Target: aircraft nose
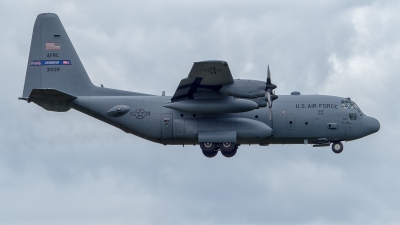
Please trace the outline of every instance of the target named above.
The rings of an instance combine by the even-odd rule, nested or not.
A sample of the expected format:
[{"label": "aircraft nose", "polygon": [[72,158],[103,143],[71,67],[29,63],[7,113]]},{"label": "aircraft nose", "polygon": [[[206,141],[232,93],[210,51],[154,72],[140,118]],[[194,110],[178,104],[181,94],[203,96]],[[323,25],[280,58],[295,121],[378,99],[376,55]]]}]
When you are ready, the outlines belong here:
[{"label": "aircraft nose", "polygon": [[365,117],[364,117],[361,123],[362,125],[362,133],[365,133],[363,134],[368,135],[376,132],[379,131],[380,127],[380,124],[378,120],[372,117],[367,116]]}]

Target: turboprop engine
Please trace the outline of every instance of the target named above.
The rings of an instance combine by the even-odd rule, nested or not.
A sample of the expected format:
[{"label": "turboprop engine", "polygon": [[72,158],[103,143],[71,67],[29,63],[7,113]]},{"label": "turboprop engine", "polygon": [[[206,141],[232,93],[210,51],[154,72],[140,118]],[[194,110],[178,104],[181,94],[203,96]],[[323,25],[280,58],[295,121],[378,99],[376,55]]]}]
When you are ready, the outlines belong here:
[{"label": "turboprop engine", "polygon": [[222,94],[239,98],[244,98],[254,102],[259,106],[257,107],[266,107],[268,102],[268,97],[266,94],[266,82],[257,80],[237,79],[233,83],[228,85],[224,85],[220,90],[219,92]]},{"label": "turboprop engine", "polygon": [[265,96],[265,88],[266,84],[264,81],[252,80],[246,80],[236,79],[233,84],[225,85],[218,91],[222,94],[240,98],[247,98],[254,99]]}]

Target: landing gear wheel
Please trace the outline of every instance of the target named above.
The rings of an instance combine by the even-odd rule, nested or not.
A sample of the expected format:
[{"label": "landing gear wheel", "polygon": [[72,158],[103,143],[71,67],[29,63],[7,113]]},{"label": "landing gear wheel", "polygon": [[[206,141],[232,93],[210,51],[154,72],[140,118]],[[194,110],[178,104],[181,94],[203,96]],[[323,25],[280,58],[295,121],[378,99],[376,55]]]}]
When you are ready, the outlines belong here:
[{"label": "landing gear wheel", "polygon": [[204,155],[209,158],[211,158],[217,155],[218,153],[217,149],[217,145],[214,143],[200,143],[200,146]]},{"label": "landing gear wheel", "polygon": [[333,142],[332,145],[332,151],[337,154],[341,153],[343,150],[343,145],[342,143],[338,141],[339,142]]},{"label": "landing gear wheel", "polygon": [[207,143],[200,143],[200,146],[203,151],[206,151],[211,152],[217,150],[217,144],[213,143],[209,143],[205,142]]},{"label": "landing gear wheel", "polygon": [[233,144],[234,146],[233,150],[229,151],[222,151],[222,148],[221,150],[221,154],[226,157],[228,158],[232,157],[237,153],[238,145]]},{"label": "landing gear wheel", "polygon": [[236,144],[232,143],[221,143],[220,142],[219,147],[222,153],[223,152],[229,152],[233,151],[236,147]]},{"label": "landing gear wheel", "polygon": [[215,150],[211,152],[202,150],[203,153],[206,157],[211,158],[217,155],[218,153],[219,152]]}]

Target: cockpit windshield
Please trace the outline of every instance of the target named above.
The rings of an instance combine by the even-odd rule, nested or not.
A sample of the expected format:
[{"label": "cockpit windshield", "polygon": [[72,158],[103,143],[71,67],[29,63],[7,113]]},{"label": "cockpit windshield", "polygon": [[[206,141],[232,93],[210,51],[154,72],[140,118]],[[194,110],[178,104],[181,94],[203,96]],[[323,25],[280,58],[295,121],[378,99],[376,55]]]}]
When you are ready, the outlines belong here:
[{"label": "cockpit windshield", "polygon": [[345,99],[347,100],[342,100],[341,103],[343,109],[359,109],[359,108],[356,103],[350,100]]}]

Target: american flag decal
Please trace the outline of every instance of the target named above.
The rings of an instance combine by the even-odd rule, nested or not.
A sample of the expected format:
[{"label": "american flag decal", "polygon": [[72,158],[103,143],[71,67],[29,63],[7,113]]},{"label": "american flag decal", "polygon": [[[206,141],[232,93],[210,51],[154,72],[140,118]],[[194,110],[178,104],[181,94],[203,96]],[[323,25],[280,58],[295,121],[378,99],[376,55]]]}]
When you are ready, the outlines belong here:
[{"label": "american flag decal", "polygon": [[60,50],[60,43],[51,42],[47,42],[46,45],[46,49],[47,51],[52,50]]}]

